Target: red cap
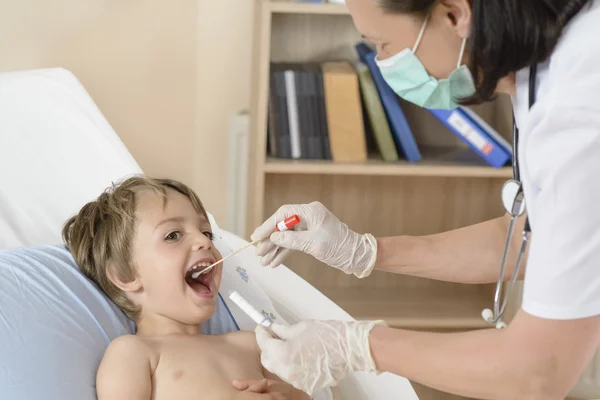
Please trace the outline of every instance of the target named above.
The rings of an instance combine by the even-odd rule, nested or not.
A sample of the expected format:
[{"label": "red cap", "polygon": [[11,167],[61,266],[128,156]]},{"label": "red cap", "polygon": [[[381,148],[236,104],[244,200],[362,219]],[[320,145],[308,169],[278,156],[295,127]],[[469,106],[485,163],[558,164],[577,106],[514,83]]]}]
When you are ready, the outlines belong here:
[{"label": "red cap", "polygon": [[280,221],[276,226],[276,231],[284,231],[292,229],[292,228],[300,222],[300,218],[296,215],[287,218],[283,221]]},{"label": "red cap", "polygon": [[290,229],[296,225],[300,222],[300,218],[296,215],[293,215],[284,220],[284,223],[287,228]]}]

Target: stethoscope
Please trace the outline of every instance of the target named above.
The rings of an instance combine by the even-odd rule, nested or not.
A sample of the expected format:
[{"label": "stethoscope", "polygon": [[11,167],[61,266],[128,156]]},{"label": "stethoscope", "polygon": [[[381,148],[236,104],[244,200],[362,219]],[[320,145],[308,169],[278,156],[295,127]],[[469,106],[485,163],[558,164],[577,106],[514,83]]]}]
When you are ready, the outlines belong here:
[{"label": "stethoscope", "polygon": [[[494,310],[488,309],[482,310],[482,316],[484,320],[492,324],[496,324],[496,328],[501,329],[507,326],[502,320],[508,301],[510,293],[513,287],[520,270],[523,258],[530,240],[531,230],[528,217],[526,218],[522,235],[522,239],[515,268],[511,277],[508,288],[504,297],[504,301],[501,301],[502,289],[506,265],[510,248],[511,240],[514,232],[516,221],[525,212],[525,200],[520,175],[518,156],[518,147],[519,131],[517,127],[513,111],[513,158],[512,162],[513,172],[513,179],[507,181],[503,186],[501,193],[502,203],[506,211],[511,217],[509,225],[498,279],[494,299]],[[531,108],[535,102],[535,98],[537,65],[530,66],[529,87],[529,108]]]}]

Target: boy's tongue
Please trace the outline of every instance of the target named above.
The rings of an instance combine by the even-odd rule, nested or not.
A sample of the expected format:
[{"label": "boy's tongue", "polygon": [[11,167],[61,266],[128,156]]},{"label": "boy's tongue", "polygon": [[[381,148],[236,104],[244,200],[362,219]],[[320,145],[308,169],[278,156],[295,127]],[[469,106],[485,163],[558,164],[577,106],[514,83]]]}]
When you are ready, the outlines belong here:
[{"label": "boy's tongue", "polygon": [[188,276],[186,279],[187,284],[198,294],[210,294],[211,292],[209,285],[209,281],[212,275],[210,271],[209,273],[201,275],[195,279],[195,280]]},{"label": "boy's tongue", "polygon": [[192,282],[190,285],[191,288],[196,292],[200,294],[210,294],[211,292],[209,288],[202,283],[198,282]]}]

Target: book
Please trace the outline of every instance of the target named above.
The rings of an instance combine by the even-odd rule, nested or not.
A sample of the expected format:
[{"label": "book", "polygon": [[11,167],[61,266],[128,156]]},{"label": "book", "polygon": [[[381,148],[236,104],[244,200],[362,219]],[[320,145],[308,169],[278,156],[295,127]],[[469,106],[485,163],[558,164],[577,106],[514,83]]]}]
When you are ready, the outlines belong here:
[{"label": "book", "polygon": [[367,149],[364,123],[358,78],[353,66],[347,60],[337,62],[325,62],[322,66],[330,148],[333,161],[342,161],[346,162],[363,161],[367,160]]},{"label": "book", "polygon": [[382,102],[390,128],[393,134],[397,150],[408,162],[416,162],[421,160],[422,156],[412,131],[399,102],[397,95],[385,81],[375,61],[376,52],[363,42],[356,44],[355,47],[361,61],[370,69],[372,77]]},{"label": "book", "polygon": [[464,142],[489,165],[498,168],[505,166],[512,158],[512,147],[504,138],[475,113],[471,110],[465,107],[460,106],[452,110],[428,110],[435,116],[447,127]]},{"label": "book", "polygon": [[361,88],[361,92],[369,122],[380,154],[385,161],[397,161],[399,157],[381,100],[369,69],[363,62],[355,62],[355,68],[358,75]]}]

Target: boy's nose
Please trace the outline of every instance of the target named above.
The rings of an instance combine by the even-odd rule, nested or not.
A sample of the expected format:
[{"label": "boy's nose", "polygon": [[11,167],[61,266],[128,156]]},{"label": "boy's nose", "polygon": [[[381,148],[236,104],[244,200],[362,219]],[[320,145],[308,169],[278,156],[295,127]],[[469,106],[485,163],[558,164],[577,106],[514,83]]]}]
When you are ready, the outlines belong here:
[{"label": "boy's nose", "polygon": [[204,235],[200,236],[194,240],[193,247],[192,251],[198,251],[202,249],[206,249],[209,250],[212,248],[212,244],[211,240]]}]

